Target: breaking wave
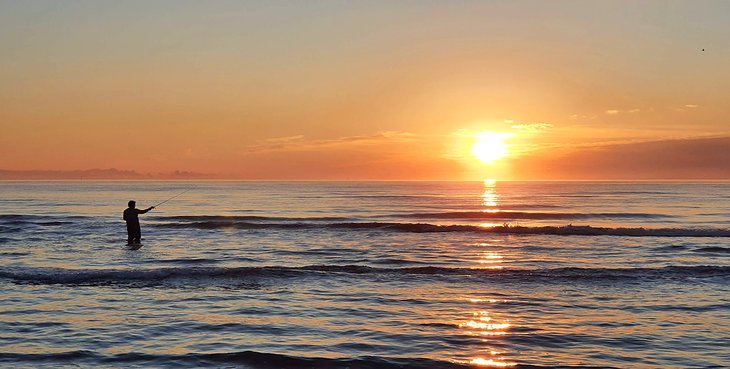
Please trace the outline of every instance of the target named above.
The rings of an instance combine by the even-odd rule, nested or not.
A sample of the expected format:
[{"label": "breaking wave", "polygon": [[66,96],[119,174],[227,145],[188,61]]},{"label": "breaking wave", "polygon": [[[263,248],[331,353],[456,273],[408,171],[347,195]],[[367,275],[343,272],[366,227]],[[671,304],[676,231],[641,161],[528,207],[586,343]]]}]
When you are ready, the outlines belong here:
[{"label": "breaking wave", "polygon": [[328,277],[339,275],[352,276],[384,275],[403,276],[426,276],[461,277],[542,282],[563,279],[592,281],[607,280],[635,280],[721,278],[726,281],[730,274],[730,266],[671,266],[660,268],[573,268],[519,269],[490,269],[428,266],[420,267],[384,268],[361,265],[310,265],[297,267],[274,266],[254,267],[179,267],[144,269],[74,269],[52,268],[7,268],[0,271],[0,278],[17,283],[79,285],[131,284],[154,285],[166,282],[196,282],[205,284],[215,279],[224,284],[255,284],[265,279],[289,278]]},{"label": "breaking wave", "polygon": [[341,217],[280,217],[264,216],[242,215],[195,215],[191,216],[176,216],[156,217],[156,219],[165,220],[199,222],[215,221],[220,222],[256,221],[343,221],[350,220],[353,218]]},{"label": "breaking wave", "polygon": [[620,218],[641,219],[668,218],[669,216],[660,214],[642,213],[579,213],[557,212],[540,212],[506,211],[496,210],[494,211],[465,211],[449,212],[419,213],[399,214],[398,216],[423,219],[522,219],[545,220],[595,219],[613,219]]},{"label": "breaking wave", "polygon": [[249,221],[236,217],[214,217],[214,220],[179,222],[171,222],[154,224],[159,227],[209,229],[280,229],[284,230],[291,229],[295,230],[312,229],[357,230],[372,230],[419,233],[456,232],[470,232],[506,234],[541,235],[585,236],[617,236],[640,237],[730,237],[730,229],[708,228],[680,228],[604,227],[567,225],[563,226],[520,226],[507,224],[499,226],[457,225],[440,225],[425,223],[369,222],[318,222],[296,221],[291,222]]}]

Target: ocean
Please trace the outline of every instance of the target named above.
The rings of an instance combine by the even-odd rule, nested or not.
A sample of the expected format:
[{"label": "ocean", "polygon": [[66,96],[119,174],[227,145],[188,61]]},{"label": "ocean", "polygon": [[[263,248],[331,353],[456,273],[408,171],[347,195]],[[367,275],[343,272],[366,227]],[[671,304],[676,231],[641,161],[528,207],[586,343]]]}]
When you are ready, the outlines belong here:
[{"label": "ocean", "polygon": [[[99,368],[462,368],[519,367],[730,368],[730,182],[507,182],[488,180],[474,182],[347,182],[101,181],[0,182],[0,366],[18,368],[92,367]],[[130,199],[141,209],[177,196],[141,217],[143,248],[129,250],[122,213]]]}]

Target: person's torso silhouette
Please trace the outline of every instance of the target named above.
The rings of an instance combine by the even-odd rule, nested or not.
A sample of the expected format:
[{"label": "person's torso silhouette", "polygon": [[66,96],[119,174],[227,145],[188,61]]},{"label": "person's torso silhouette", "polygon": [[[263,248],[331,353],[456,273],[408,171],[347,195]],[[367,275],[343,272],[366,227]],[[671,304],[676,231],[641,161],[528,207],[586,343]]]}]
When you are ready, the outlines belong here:
[{"label": "person's torso silhouette", "polygon": [[128,208],[124,210],[123,215],[123,219],[126,221],[128,234],[128,244],[136,243],[140,243],[141,239],[141,230],[138,215],[146,213],[155,207],[151,207],[144,210],[136,209],[136,201],[129,201]]}]

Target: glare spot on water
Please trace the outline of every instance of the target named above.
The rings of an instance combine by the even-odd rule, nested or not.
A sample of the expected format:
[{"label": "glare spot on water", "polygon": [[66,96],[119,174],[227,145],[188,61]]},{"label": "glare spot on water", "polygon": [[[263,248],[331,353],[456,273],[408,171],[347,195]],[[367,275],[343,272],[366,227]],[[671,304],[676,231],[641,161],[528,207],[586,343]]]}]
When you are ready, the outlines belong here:
[{"label": "glare spot on water", "polygon": [[495,361],[494,359],[474,358],[469,363],[473,365],[484,366],[501,367],[505,367],[514,366],[517,364],[516,363],[501,361]]},{"label": "glare spot on water", "polygon": [[493,303],[502,302],[506,302],[507,300],[488,299],[470,298],[468,300],[473,303],[479,303],[484,302]]},{"label": "glare spot on water", "polygon": [[472,329],[468,333],[480,335],[503,335],[507,333],[506,331],[511,325],[505,320],[499,323],[492,323],[493,318],[489,314],[487,311],[474,312],[471,320],[459,324],[460,328]]},{"label": "glare spot on water", "polygon": [[[492,208],[497,206],[498,196],[496,192],[496,184],[498,182],[494,179],[484,179],[484,190],[482,194],[482,202],[483,206],[490,207]],[[497,212],[499,209],[485,209],[484,212]]]},{"label": "glare spot on water", "polygon": [[502,226],[505,224],[493,223],[481,223],[477,226],[487,228],[492,228]]},{"label": "glare spot on water", "polygon": [[495,252],[485,252],[477,263],[482,264],[482,268],[487,269],[502,269],[503,257]]}]

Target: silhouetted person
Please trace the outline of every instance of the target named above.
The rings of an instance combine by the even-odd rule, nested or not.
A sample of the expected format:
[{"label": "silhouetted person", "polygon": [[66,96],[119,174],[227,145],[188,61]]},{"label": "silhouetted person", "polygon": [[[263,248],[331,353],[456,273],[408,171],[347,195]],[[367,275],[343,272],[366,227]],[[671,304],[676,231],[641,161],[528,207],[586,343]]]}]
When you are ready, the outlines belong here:
[{"label": "silhouetted person", "polygon": [[128,207],[123,213],[123,219],[126,221],[128,234],[128,243],[131,244],[136,243],[140,243],[141,239],[141,232],[139,220],[138,215],[146,213],[152,209],[154,209],[154,206],[148,208],[144,210],[136,209],[136,202],[132,200],[128,202]]}]

